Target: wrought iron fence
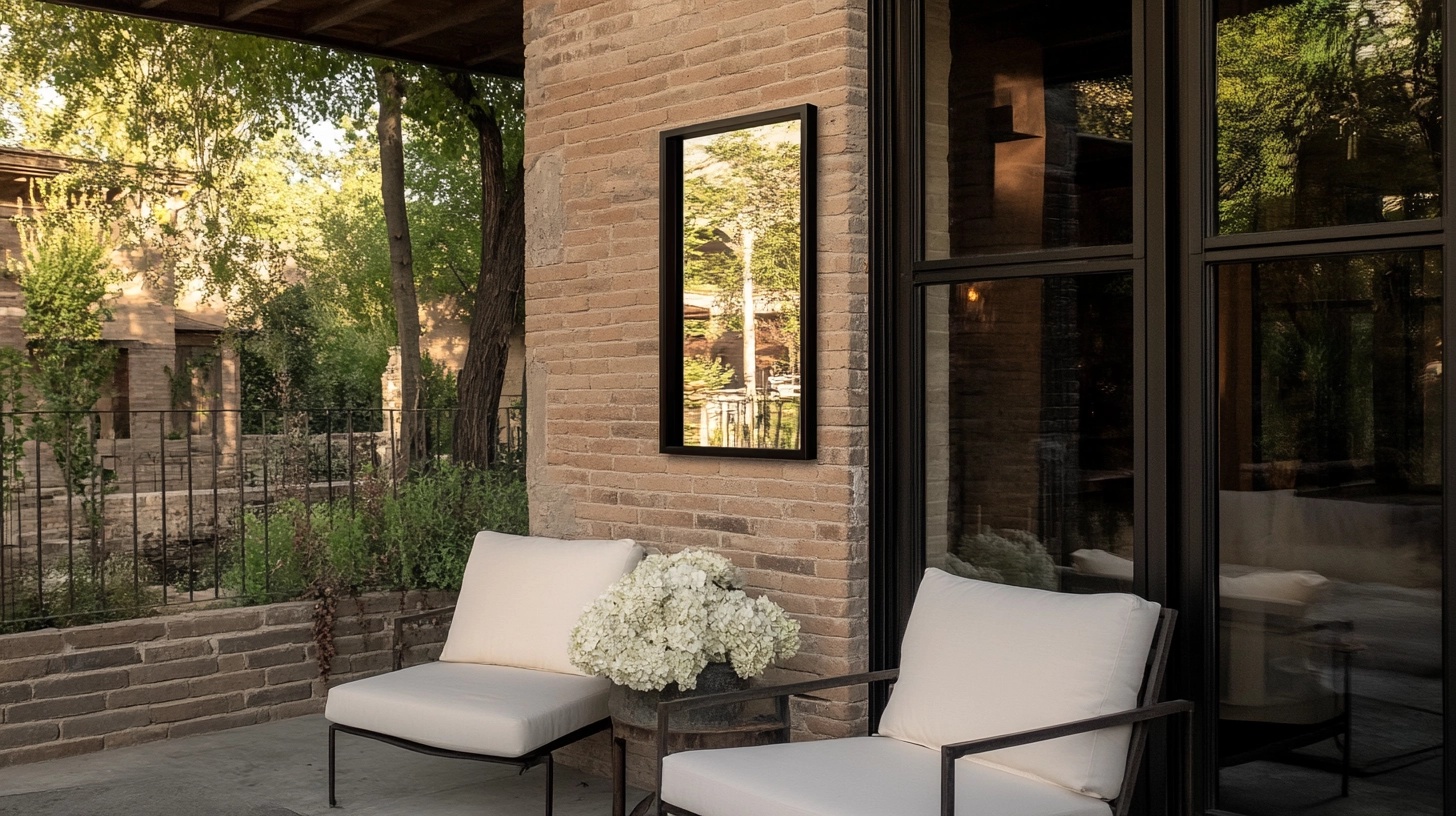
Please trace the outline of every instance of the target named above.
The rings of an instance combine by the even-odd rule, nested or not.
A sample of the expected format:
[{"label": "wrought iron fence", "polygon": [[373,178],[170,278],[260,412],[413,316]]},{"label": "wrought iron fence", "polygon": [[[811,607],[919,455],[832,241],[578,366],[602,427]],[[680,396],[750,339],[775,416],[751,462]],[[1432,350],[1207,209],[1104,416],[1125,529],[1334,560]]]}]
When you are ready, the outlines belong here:
[{"label": "wrought iron fence", "polygon": [[763,392],[751,401],[742,389],[713,392],[701,401],[686,427],[695,429],[699,445],[719,447],[772,448],[784,449],[797,447],[800,443],[800,398],[797,394],[783,395],[777,392]]},{"label": "wrought iron fence", "polygon": [[[354,509],[364,487],[397,491],[408,476],[449,461],[455,412],[334,409],[250,411],[0,412],[0,633],[51,623],[83,623],[129,616],[136,608],[225,599],[221,577],[246,533],[245,524],[282,500],[297,500],[307,505],[328,502]],[[521,408],[508,408],[499,414],[496,462],[503,468],[523,468],[526,439]],[[408,463],[400,428],[408,419],[418,423],[417,452]]]}]

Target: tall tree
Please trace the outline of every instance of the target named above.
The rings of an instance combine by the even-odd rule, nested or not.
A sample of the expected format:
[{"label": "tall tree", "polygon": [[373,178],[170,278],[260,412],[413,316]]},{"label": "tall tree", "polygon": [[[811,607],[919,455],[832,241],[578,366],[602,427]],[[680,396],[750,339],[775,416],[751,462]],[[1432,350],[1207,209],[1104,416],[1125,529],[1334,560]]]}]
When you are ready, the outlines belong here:
[{"label": "tall tree", "polygon": [[400,361],[401,411],[399,417],[401,464],[406,467],[418,462],[424,453],[424,425],[419,414],[421,383],[420,323],[409,222],[406,207],[403,138],[403,109],[405,90],[403,82],[393,64],[378,64],[375,68],[379,110],[377,122],[381,175],[381,188],[391,264],[391,290],[394,303]]},{"label": "tall tree", "polygon": [[[97,161],[84,169],[106,187],[123,190],[132,200],[131,238],[151,244],[179,277],[200,279],[215,292],[231,295],[265,293],[287,263],[283,253],[259,236],[272,228],[279,213],[266,201],[260,201],[243,168],[274,134],[361,111],[369,102],[367,64],[362,58],[299,44],[71,9],[31,0],[0,0],[0,16],[9,32],[0,42],[4,98],[25,127],[20,142]],[[184,178],[189,191],[173,218],[156,217]]]},{"label": "tall tree", "polygon": [[458,379],[458,404],[453,435],[455,460],[484,467],[493,461],[498,433],[499,407],[512,332],[516,323],[524,281],[524,190],[523,167],[519,158],[509,164],[498,109],[514,103],[513,111],[520,111],[519,98],[506,101],[503,96],[519,97],[519,87],[457,73],[442,75],[476,134],[481,180],[481,243],[479,272],[474,287],[467,355]]}]

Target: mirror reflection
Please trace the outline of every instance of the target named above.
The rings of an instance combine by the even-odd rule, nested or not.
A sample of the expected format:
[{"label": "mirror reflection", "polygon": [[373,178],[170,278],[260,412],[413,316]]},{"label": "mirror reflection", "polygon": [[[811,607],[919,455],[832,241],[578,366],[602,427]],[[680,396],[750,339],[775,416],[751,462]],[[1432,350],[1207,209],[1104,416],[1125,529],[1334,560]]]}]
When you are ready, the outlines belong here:
[{"label": "mirror reflection", "polygon": [[794,450],[803,448],[803,325],[801,172],[802,122],[797,119],[682,139],[681,348],[682,445],[701,447]]}]

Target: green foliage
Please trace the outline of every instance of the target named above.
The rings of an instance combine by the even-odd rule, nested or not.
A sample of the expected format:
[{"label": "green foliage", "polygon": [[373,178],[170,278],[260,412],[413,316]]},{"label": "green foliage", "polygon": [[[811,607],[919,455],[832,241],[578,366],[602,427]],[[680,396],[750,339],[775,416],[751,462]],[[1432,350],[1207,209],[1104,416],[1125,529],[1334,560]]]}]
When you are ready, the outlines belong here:
[{"label": "green foliage", "polygon": [[62,341],[89,342],[100,340],[103,322],[112,316],[105,303],[109,286],[120,280],[120,274],[110,259],[114,246],[110,239],[109,210],[94,199],[69,200],[61,185],[41,185],[36,188],[45,205],[16,220],[21,242],[21,258],[9,260],[9,273],[18,279],[27,308],[19,324],[27,339],[34,342]]},{"label": "green foliage", "polygon": [[100,522],[98,500],[102,486],[100,468],[96,458],[95,417],[90,414],[114,371],[116,350],[101,345],[102,323],[112,315],[106,304],[109,287],[121,278],[111,259],[114,248],[110,240],[109,209],[93,198],[71,196],[62,182],[38,188],[45,207],[18,221],[22,252],[19,261],[10,260],[10,271],[19,281],[26,308],[20,324],[32,356],[30,379],[40,413],[31,421],[31,437],[49,444],[71,494],[82,496],[87,519],[93,531]]},{"label": "green foliage", "polygon": [[22,571],[16,576],[14,606],[7,606],[6,618],[12,622],[0,624],[0,634],[41,628],[78,626],[148,616],[162,601],[161,591],[151,585],[154,577],[149,567],[121,559],[106,559],[96,562],[85,552],[78,552],[72,556],[47,564],[39,577],[33,567]]},{"label": "green foliage", "polygon": [[[216,293],[264,291],[287,261],[268,234],[277,226],[278,187],[254,184],[249,163],[277,134],[366,109],[367,63],[359,57],[283,41],[71,9],[29,0],[0,0],[0,15],[11,32],[0,44],[7,95],[16,102],[21,143],[97,160],[97,172],[110,175],[136,215],[128,224],[134,236],[154,248],[180,276],[201,279]],[[187,188],[177,197],[180,174],[185,174]]]},{"label": "green foliage", "polygon": [[721,360],[702,355],[684,357],[683,377],[685,406],[695,406],[701,404],[703,393],[723,389],[734,376],[733,368],[724,364]]},{"label": "green foliage", "polygon": [[428,411],[453,411],[457,405],[456,374],[427,354],[422,356],[422,395],[421,402],[424,409]]},{"label": "green foliage", "polygon": [[238,331],[236,340],[242,369],[243,408],[250,411],[267,411],[329,408],[352,409],[377,409],[381,402],[381,378],[386,365],[390,336],[384,328],[345,322],[323,301],[327,294],[298,283],[279,292],[258,309],[251,328]]},{"label": "green foliage", "polygon": [[259,603],[298,597],[309,587],[322,583],[352,592],[380,589],[440,588],[458,590],[475,532],[485,529],[524,534],[528,528],[525,482],[512,473],[500,470],[480,471],[443,464],[393,489],[379,479],[366,482],[351,504],[347,498],[308,506],[294,499],[274,505],[266,520],[256,511],[249,511],[243,519],[244,534],[223,585],[250,602]]},{"label": "green foliage", "polygon": [[240,334],[240,350],[244,372],[244,409],[286,410],[307,407],[312,382],[317,373],[318,360],[313,347],[319,334],[319,321],[305,288],[296,284],[284,289],[262,304],[257,311],[255,327]]},{"label": "green foliage", "polygon": [[997,529],[964,536],[955,551],[947,554],[945,567],[948,572],[965,577],[1005,584],[1055,590],[1057,586],[1055,565],[1042,543],[1032,534],[1026,531],[1010,529]]},{"label": "green foliage", "polygon": [[1219,230],[1233,232],[1328,225],[1333,218],[1342,224],[1349,215],[1322,213],[1322,208],[1351,206],[1351,196],[1327,189],[1319,163],[1349,165],[1340,171],[1344,184],[1402,193],[1393,203],[1372,195],[1357,206],[1388,208],[1355,216],[1363,220],[1422,218],[1440,214],[1433,195],[1439,188],[1441,113],[1439,16],[1425,0],[1374,3],[1369,0],[1297,0],[1226,18],[1217,25]]},{"label": "green foliage", "polygon": [[797,293],[800,267],[799,248],[799,142],[795,139],[775,140],[764,135],[765,127],[722,134],[702,145],[700,154],[685,155],[684,208],[685,285],[710,287],[730,313],[741,314],[745,238],[752,234],[753,282],[760,294],[777,294],[789,299]]},{"label": "green foliage", "polygon": [[24,386],[27,367],[24,355],[16,349],[0,348],[0,506],[7,506],[12,491],[21,481],[20,463],[24,455],[24,447],[26,436],[21,413],[27,408]]}]

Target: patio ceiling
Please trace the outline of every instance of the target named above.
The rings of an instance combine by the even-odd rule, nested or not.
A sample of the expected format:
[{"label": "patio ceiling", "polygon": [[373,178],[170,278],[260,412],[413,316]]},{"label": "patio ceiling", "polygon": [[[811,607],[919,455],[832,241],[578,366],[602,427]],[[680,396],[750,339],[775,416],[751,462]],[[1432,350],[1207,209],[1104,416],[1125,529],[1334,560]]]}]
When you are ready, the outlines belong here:
[{"label": "patio ceiling", "polygon": [[418,62],[469,72],[521,77],[524,64],[521,0],[47,0],[62,5],[237,32],[262,35],[337,48],[375,56]]}]

